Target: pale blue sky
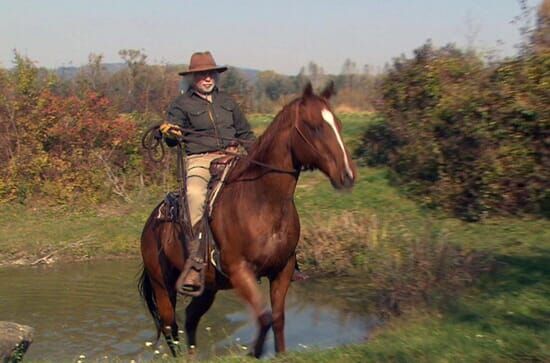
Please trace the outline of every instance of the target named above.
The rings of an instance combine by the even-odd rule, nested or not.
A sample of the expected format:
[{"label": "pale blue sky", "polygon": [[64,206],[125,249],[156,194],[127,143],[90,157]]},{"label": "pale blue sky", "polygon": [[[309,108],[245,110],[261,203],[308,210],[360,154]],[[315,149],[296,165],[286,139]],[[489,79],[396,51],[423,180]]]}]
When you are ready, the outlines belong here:
[{"label": "pale blue sky", "polygon": [[[330,73],[339,73],[346,58],[350,58],[361,67],[365,64],[380,67],[402,53],[408,54],[430,37],[437,46],[451,42],[464,47],[468,35],[477,32],[475,47],[487,50],[498,50],[502,56],[514,54],[514,45],[519,42],[518,25],[509,24],[520,11],[517,0],[331,0],[288,0],[266,1],[240,0],[183,0],[177,1],[93,0],[0,0],[0,66],[11,68],[14,48],[36,61],[38,65],[48,67],[85,64],[90,52],[105,54],[105,62],[119,62],[118,50],[127,48],[144,49],[150,62],[187,63],[192,51],[211,49],[218,63],[264,70],[271,69],[281,73],[295,74],[312,59]],[[529,0],[530,5],[540,4],[540,0]],[[498,39],[504,43],[497,45]]]}]

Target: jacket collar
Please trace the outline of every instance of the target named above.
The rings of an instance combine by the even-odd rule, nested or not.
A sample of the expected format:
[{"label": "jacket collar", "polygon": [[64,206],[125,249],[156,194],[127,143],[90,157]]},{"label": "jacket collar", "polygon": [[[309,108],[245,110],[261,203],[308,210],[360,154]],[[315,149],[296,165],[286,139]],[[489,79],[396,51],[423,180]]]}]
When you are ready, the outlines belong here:
[{"label": "jacket collar", "polygon": [[[203,100],[204,100],[204,96],[203,98],[196,90],[193,86],[190,86],[187,91],[186,94],[190,97],[194,96],[193,95]],[[217,86],[215,86],[213,92],[212,90],[213,99],[216,98],[217,94],[218,94],[219,90]]]}]

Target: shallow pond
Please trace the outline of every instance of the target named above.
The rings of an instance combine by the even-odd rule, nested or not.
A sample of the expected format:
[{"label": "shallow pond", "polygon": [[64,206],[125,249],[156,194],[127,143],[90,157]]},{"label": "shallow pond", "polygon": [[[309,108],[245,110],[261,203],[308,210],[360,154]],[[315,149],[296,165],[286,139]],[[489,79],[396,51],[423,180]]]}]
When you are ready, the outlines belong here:
[{"label": "shallow pond", "polygon": [[[88,360],[101,360],[105,357],[117,357],[124,360],[147,361],[154,357],[156,349],[161,355],[169,351],[162,339],[158,347],[147,345],[154,340],[155,332],[153,322],[139,296],[136,285],[140,262],[136,260],[115,260],[33,267],[13,267],[0,269],[0,319],[33,326],[35,330],[35,339],[25,358],[30,360],[65,361],[76,361],[80,355],[85,355]],[[361,282],[357,279],[311,279],[293,284],[288,295],[285,333],[289,350],[302,350],[314,348],[326,348],[365,341],[370,331],[377,323],[377,319],[370,315],[363,297]],[[232,291],[221,291],[218,295],[213,306],[201,321],[198,337],[198,348],[202,357],[231,352],[245,352],[254,335],[255,326],[247,309]],[[181,298],[178,304],[179,326],[183,327],[185,299]],[[273,354],[273,340],[270,332],[266,349],[268,356]],[[262,279],[262,286],[266,295],[268,282]]]}]

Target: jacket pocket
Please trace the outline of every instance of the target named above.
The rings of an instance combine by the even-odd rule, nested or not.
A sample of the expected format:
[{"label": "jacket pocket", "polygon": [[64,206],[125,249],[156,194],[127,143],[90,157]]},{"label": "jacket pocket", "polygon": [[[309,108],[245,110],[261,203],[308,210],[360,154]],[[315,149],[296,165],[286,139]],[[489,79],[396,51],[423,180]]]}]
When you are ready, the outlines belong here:
[{"label": "jacket pocket", "polygon": [[227,100],[220,104],[221,108],[222,108],[228,111],[233,112],[234,108],[235,108],[235,104],[232,102],[228,100]]},{"label": "jacket pocket", "polygon": [[193,128],[197,130],[206,130],[212,128],[212,123],[210,119],[206,108],[202,109],[193,109],[188,111],[190,122]]},{"label": "jacket pocket", "polygon": [[229,102],[225,102],[220,105],[220,111],[219,123],[224,126],[227,127],[232,127],[234,123],[233,120],[233,113],[235,106],[233,103]]}]

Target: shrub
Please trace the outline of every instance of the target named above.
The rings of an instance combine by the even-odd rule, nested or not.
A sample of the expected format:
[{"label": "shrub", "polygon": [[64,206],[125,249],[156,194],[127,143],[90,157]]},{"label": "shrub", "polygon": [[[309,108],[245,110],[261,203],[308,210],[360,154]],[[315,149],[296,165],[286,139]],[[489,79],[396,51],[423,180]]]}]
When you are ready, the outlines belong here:
[{"label": "shrub", "polygon": [[550,101],[547,88],[550,83],[550,51],[526,55],[494,65],[485,65],[476,54],[459,50],[452,46],[436,49],[428,43],[416,50],[413,58],[398,58],[379,85],[382,101],[377,108],[384,120],[370,126],[363,135],[362,143],[356,153],[366,164],[388,164],[398,181],[427,204],[439,206],[466,220],[476,220],[490,213],[510,214],[527,212],[548,215],[548,181],[550,177],[550,154],[547,142],[550,118]]},{"label": "shrub", "polygon": [[327,217],[320,214],[305,223],[302,228],[302,239],[299,245],[298,258],[309,270],[319,270],[329,274],[364,273],[364,284],[369,287],[373,295],[377,297],[379,306],[384,311],[398,313],[404,308],[418,302],[431,303],[444,299],[452,298],[464,287],[472,283],[482,274],[491,270],[494,266],[492,259],[486,255],[472,250],[464,249],[446,242],[443,234],[434,232],[430,225],[426,225],[425,233],[412,233],[407,227],[395,223],[390,226],[380,222],[376,215],[366,215],[356,212],[348,212],[337,216]]}]

